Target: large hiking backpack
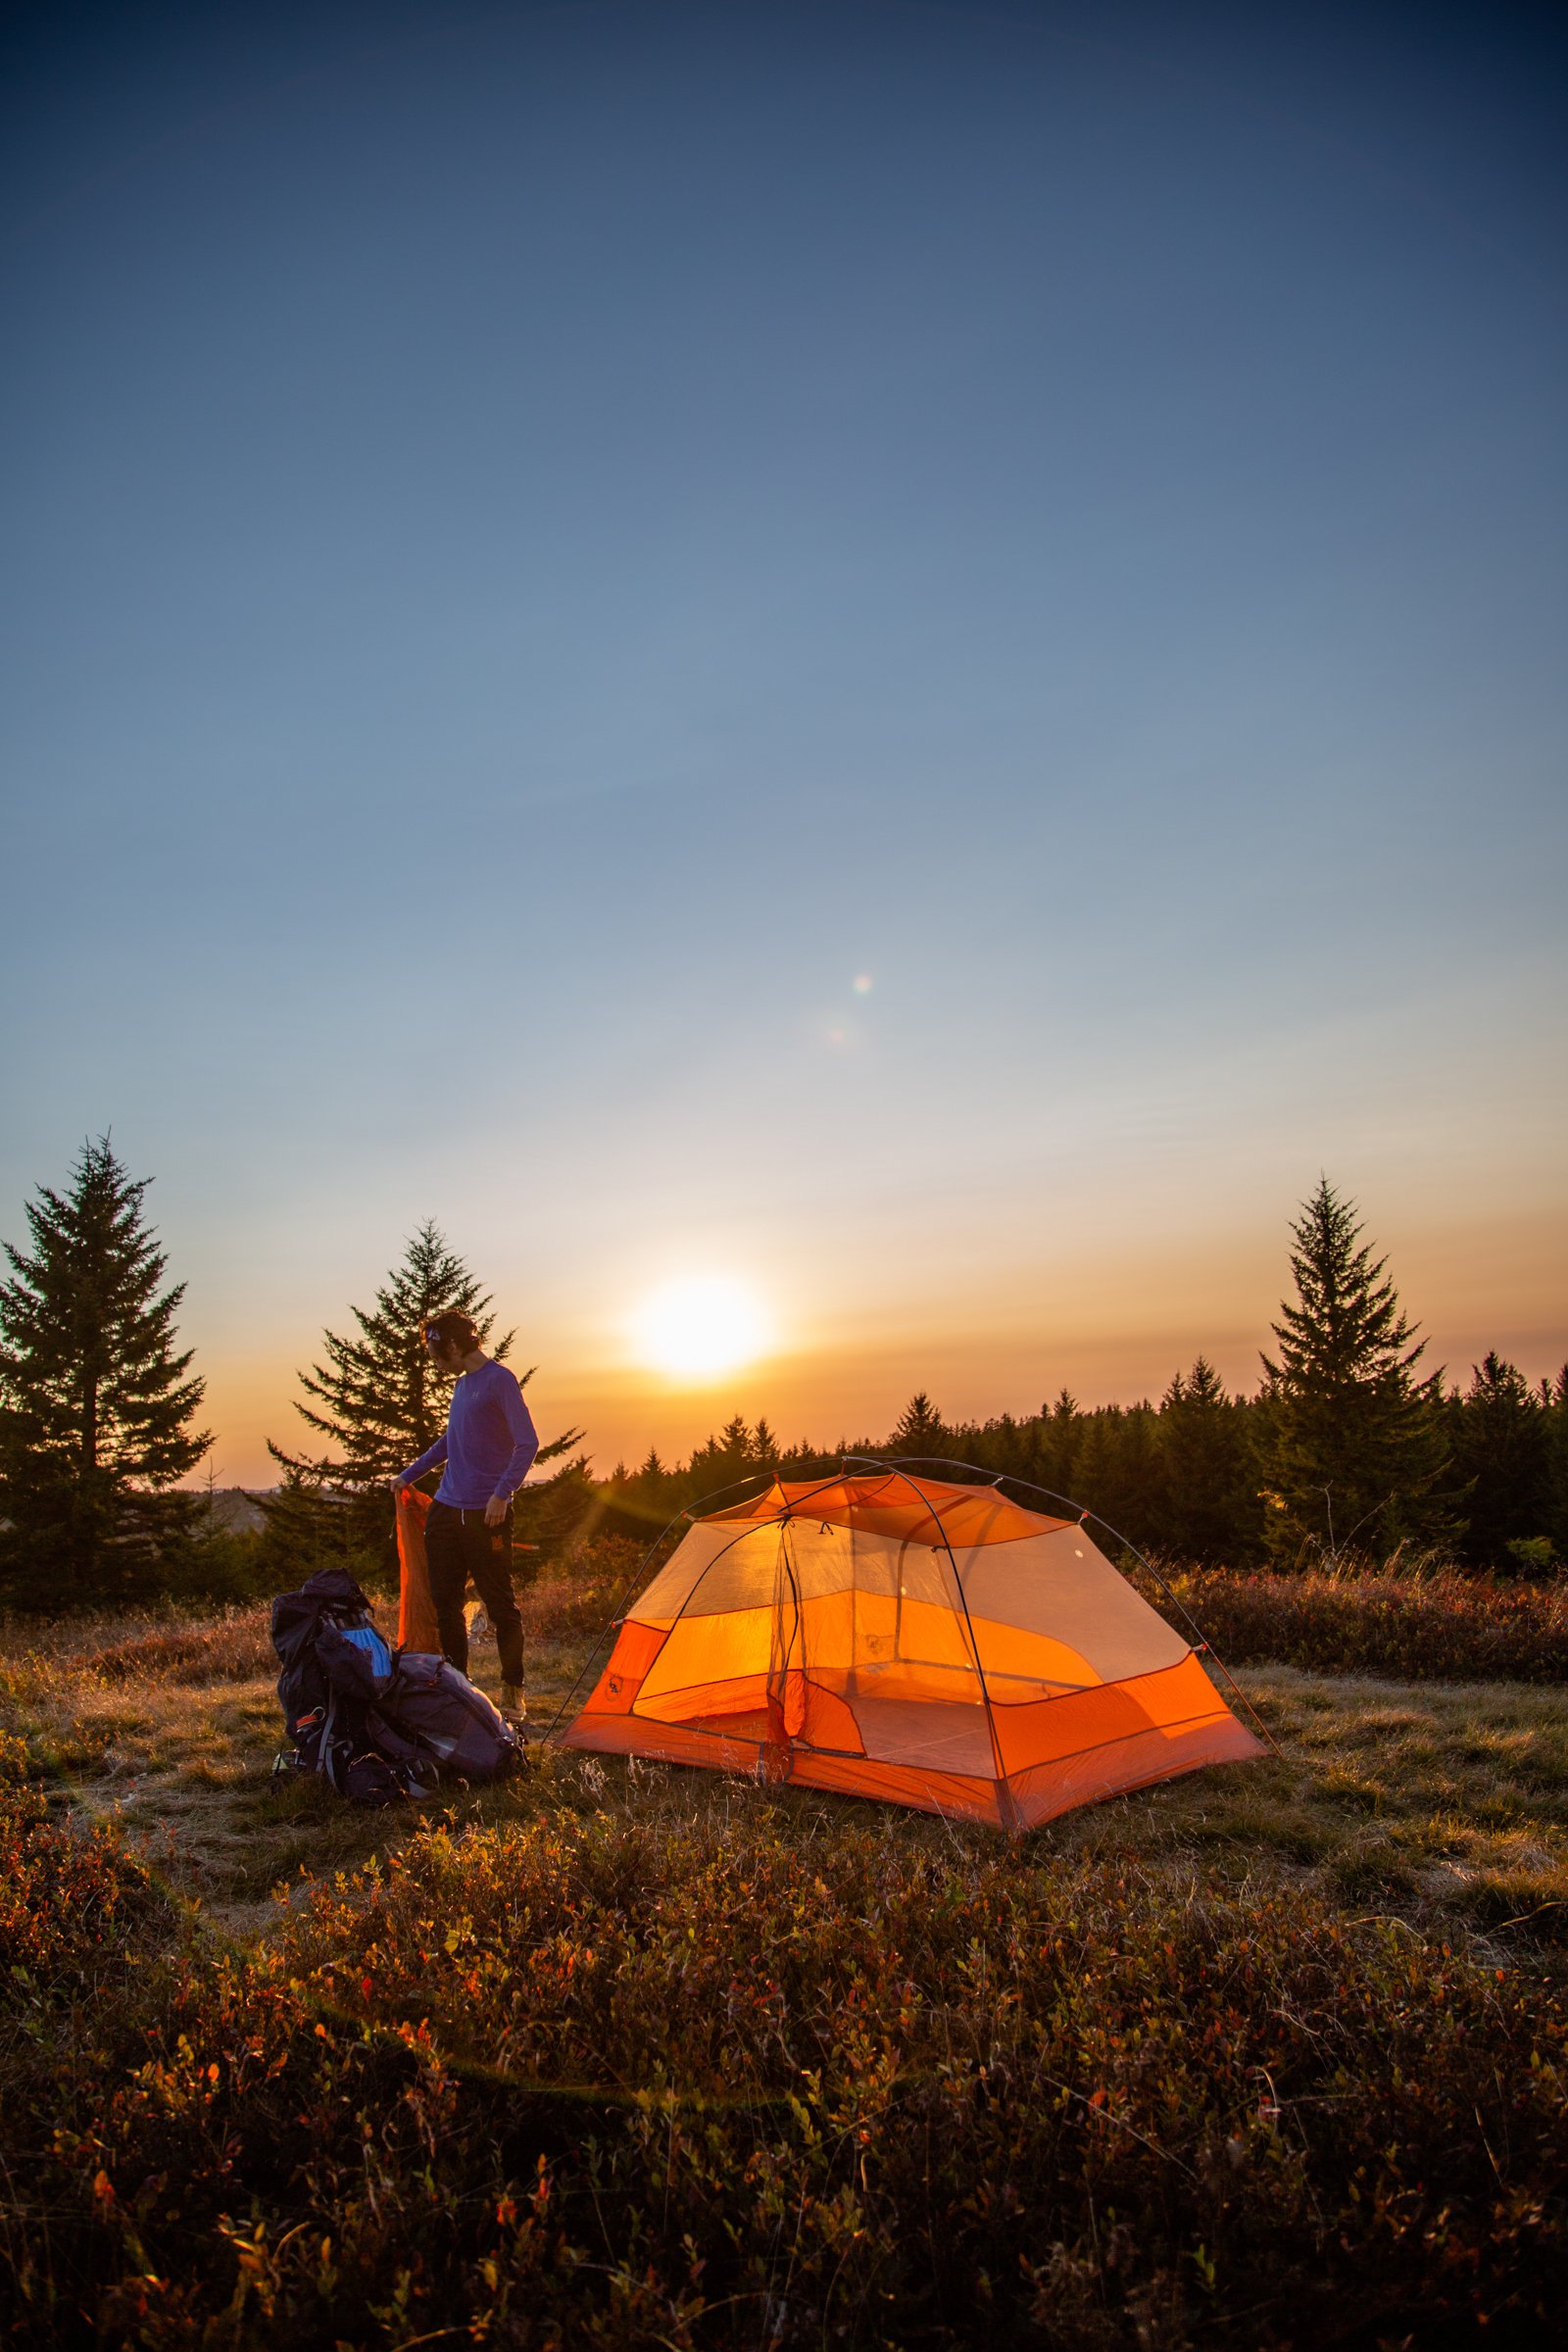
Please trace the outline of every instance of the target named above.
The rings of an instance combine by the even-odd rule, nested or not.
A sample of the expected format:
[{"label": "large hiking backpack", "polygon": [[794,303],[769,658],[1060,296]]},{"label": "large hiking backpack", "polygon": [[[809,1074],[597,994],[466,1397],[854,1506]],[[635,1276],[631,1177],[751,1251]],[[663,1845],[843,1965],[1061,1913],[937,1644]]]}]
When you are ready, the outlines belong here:
[{"label": "large hiking backpack", "polygon": [[394,1654],[369,1620],[368,1596],[344,1570],[317,1571],[298,1592],[277,1597],[272,1605],[270,1634],[282,1667],[276,1686],[292,1749],[279,1757],[273,1771],[322,1774],[338,1793],[360,1803],[384,1804],[435,1788],[436,1774],[415,1754],[386,1753],[370,1712],[375,1690],[391,1675]]},{"label": "large hiking backpack", "polygon": [[376,1692],[374,1712],[379,1721],[413,1742],[419,1754],[434,1759],[444,1777],[476,1782],[492,1781],[516,1768],[522,1758],[521,1742],[486,1695],[445,1657],[425,1652],[398,1652],[389,1682]]},{"label": "large hiking backpack", "polygon": [[329,1568],[313,1575],[299,1592],[278,1597],[272,1605],[272,1640],[283,1666],[277,1687],[293,1750],[274,1769],[322,1773],[339,1793],[359,1802],[383,1803],[433,1790],[441,1777],[476,1782],[499,1778],[521,1763],[521,1745],[489,1700],[444,1658],[426,1653],[394,1653],[369,1620],[368,1596],[344,1571]]},{"label": "large hiking backpack", "polygon": [[356,1582],[342,1570],[328,1569],[315,1573],[300,1590],[274,1598],[271,1609],[270,1635],[282,1668],[276,1685],[287,1736],[293,1744],[295,1769],[305,1771],[324,1770],[321,1752],[333,1691],[316,1652],[318,1638],[325,1629],[370,1628],[368,1598]]}]

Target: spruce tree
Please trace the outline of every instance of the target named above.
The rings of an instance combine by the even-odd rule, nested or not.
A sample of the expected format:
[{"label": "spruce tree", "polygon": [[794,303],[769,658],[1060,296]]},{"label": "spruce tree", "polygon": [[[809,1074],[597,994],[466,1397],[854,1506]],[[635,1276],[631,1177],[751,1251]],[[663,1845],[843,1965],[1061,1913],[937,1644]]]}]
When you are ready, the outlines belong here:
[{"label": "spruce tree", "polygon": [[893,1457],[940,1458],[949,1452],[950,1436],[939,1411],[923,1390],[912,1396],[890,1437],[886,1450]]},{"label": "spruce tree", "polygon": [[1029,1474],[1050,1495],[1071,1499],[1078,1496],[1080,1456],[1084,1446],[1087,1419],[1073,1395],[1063,1386],[1053,1407],[1043,1404],[1036,1425],[1035,1469]]},{"label": "spruce tree", "polygon": [[751,1478],[760,1467],[752,1431],[742,1414],[737,1413],[718,1431],[693,1451],[686,1469],[683,1499],[692,1500],[726,1490]]},{"label": "spruce tree", "polygon": [[1298,1295],[1272,1328],[1280,1345],[1277,1362],[1264,1355],[1267,1525],[1270,1549],[1283,1560],[1322,1559],[1333,1565],[1347,1552],[1387,1556],[1405,1541],[1449,1533],[1449,1517],[1437,1491],[1446,1467],[1439,1373],[1417,1379],[1414,1369],[1425,1349],[1369,1246],[1360,1246],[1355,1204],[1341,1200],[1325,1177],[1291,1228],[1295,1244],[1290,1262]]},{"label": "spruce tree", "polygon": [[[358,1330],[346,1336],[326,1330],[322,1345],[323,1360],[297,1375],[309,1400],[295,1405],[306,1425],[326,1442],[318,1452],[292,1454],[269,1439],[269,1451],[285,1472],[285,1484],[270,1509],[285,1514],[299,1551],[334,1552],[347,1541],[372,1550],[388,1544],[393,1521],[387,1484],[444,1431],[455,1376],[432,1365],[422,1341],[426,1319],[454,1308],[472,1317],[488,1354],[505,1361],[514,1334],[490,1340],[495,1321],[488,1296],[429,1219],[411,1238],[403,1258],[376,1293],[372,1308],[350,1307]],[[580,1441],[581,1430],[540,1447],[538,1462],[560,1457]],[[344,1521],[344,1496],[358,1504]],[[311,1544],[304,1541],[308,1518],[315,1532]]]},{"label": "spruce tree", "polygon": [[1449,1404],[1449,1420],[1454,1432],[1453,1454],[1467,1526],[1461,1548],[1466,1559],[1476,1566],[1507,1570],[1512,1562],[1510,1545],[1549,1540],[1551,1490],[1548,1409],[1518,1368],[1492,1350],[1473,1370],[1469,1389]]},{"label": "spruce tree", "polygon": [[1175,1375],[1159,1406],[1158,1439],[1167,1473],[1167,1492],[1156,1541],[1179,1558],[1209,1565],[1242,1565],[1255,1558],[1261,1542],[1258,1478],[1245,1406],[1228,1396],[1216,1370],[1200,1353],[1187,1376]]},{"label": "spruce tree", "polygon": [[421,1335],[426,1319],[454,1308],[472,1317],[489,1353],[505,1361],[514,1334],[491,1343],[490,1298],[429,1219],[416,1232],[368,1310],[350,1307],[359,1331],[345,1337],[328,1330],[323,1334],[323,1361],[297,1375],[310,1402],[295,1402],[304,1423],[328,1443],[318,1454],[291,1454],[270,1440],[269,1450],[281,1466],[319,1486],[346,1492],[365,1492],[383,1485],[429,1446],[444,1428],[456,1376],[431,1365]]},{"label": "spruce tree", "polygon": [[132,1180],[104,1137],[84,1147],[65,1194],[45,1188],[26,1209],[32,1247],[26,1251],[5,1245],[13,1278],[0,1284],[0,1517],[10,1523],[0,1543],[7,1584],[16,1599],[82,1600],[154,1590],[160,1550],[191,1529],[199,1504],[171,1491],[197,1466],[211,1440],[191,1426],[204,1395],[202,1379],[190,1375],[191,1351],[177,1352],[173,1323],[185,1287],[162,1288],[168,1260],[143,1219],[142,1200],[151,1179]]},{"label": "spruce tree", "polygon": [[1153,1406],[1146,1398],[1130,1406],[1108,1405],[1081,1416],[1071,1497],[1130,1542],[1145,1546],[1160,1543],[1168,1483],[1158,1442],[1158,1421]]},{"label": "spruce tree", "polygon": [[765,1416],[759,1419],[754,1432],[752,1446],[753,1457],[759,1469],[777,1470],[781,1457],[779,1443]]},{"label": "spruce tree", "polygon": [[1545,1532],[1552,1541],[1556,1561],[1568,1565],[1568,1364],[1564,1364],[1553,1382],[1543,1380],[1539,1392],[1546,1421],[1547,1478],[1547,1516]]}]

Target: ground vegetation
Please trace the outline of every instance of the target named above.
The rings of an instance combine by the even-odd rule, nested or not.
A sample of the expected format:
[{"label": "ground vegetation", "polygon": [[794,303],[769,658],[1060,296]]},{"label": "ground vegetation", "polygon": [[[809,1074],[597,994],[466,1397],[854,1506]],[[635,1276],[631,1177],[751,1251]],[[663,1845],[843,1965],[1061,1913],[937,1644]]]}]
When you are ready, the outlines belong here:
[{"label": "ground vegetation", "polygon": [[[409,2350],[420,2341],[540,2347],[1049,2346],[1522,2344],[1543,2340],[1567,2284],[1568,1690],[1251,1666],[1239,1671],[1280,1752],[1066,1816],[1022,1844],[893,1810],[668,1768],[555,1755],[520,1782],[385,1817],[268,1776],[278,1725],[262,1612],[80,1618],[11,1641],[0,1688],[0,1962],[12,1996],[0,2034],[0,2325],[16,2345]],[[592,1639],[584,1593],[614,1585],[626,1551],[596,1547],[526,1595],[535,1706],[564,1697]]]}]

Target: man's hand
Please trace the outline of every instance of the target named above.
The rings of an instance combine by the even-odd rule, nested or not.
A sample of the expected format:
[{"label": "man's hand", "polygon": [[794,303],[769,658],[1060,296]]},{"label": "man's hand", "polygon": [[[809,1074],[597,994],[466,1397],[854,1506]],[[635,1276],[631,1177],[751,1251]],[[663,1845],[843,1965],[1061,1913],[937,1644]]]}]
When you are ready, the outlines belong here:
[{"label": "man's hand", "polygon": [[485,1524],[491,1528],[499,1528],[504,1524],[511,1498],[495,1494],[485,1505]]},{"label": "man's hand", "polygon": [[407,1491],[409,1483],[403,1475],[399,1474],[391,1479],[389,1483],[395,1501]]}]

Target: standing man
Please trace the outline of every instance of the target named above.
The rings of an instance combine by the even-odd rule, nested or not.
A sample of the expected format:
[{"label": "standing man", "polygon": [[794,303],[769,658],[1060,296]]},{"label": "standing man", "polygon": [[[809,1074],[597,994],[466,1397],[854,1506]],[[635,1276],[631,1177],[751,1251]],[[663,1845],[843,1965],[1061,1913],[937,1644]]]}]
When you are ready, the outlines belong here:
[{"label": "standing man", "polygon": [[518,1382],[509,1368],[482,1353],[477,1326],[467,1314],[452,1309],[424,1321],[422,1341],[431,1363],[457,1375],[445,1434],[391,1483],[395,1494],[442,1464],[445,1469],[424,1528],[430,1589],[445,1657],[466,1673],[468,1648],[464,1597],[471,1578],[495,1632],[501,1660],[504,1709],[516,1716],[523,1710],[523,1630],[511,1575],[512,1503],[538,1451],[538,1438]]}]

